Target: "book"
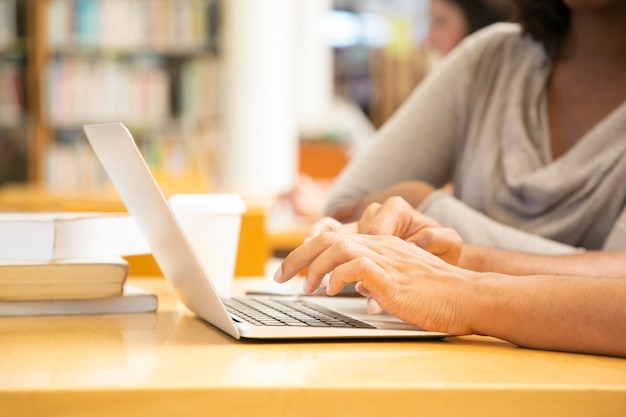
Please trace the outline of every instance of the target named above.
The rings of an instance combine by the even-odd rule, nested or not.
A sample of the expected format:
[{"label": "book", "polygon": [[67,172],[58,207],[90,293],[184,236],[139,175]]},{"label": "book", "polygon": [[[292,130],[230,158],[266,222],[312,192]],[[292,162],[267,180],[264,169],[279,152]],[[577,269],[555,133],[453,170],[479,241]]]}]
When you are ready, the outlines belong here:
[{"label": "book", "polygon": [[131,216],[126,213],[69,212],[0,212],[0,259],[7,260],[36,261],[47,261],[88,257],[119,256],[137,255],[150,253],[149,247]]},{"label": "book", "polygon": [[52,299],[80,299],[108,297],[121,295],[128,274],[129,266],[127,261],[120,257],[104,258],[82,258],[78,259],[46,262],[0,261],[0,300],[29,300]]},{"label": "book", "polygon": [[9,300],[0,300],[0,317],[17,316],[82,315],[109,314],[146,313],[157,311],[158,301],[156,294],[135,286],[125,285],[122,295],[118,296],[89,299],[58,300],[25,300],[21,301]]},{"label": "book", "polygon": [[0,49],[6,48],[12,44],[17,36],[17,29],[16,25],[17,15],[17,9],[16,0],[5,0],[0,2]]}]

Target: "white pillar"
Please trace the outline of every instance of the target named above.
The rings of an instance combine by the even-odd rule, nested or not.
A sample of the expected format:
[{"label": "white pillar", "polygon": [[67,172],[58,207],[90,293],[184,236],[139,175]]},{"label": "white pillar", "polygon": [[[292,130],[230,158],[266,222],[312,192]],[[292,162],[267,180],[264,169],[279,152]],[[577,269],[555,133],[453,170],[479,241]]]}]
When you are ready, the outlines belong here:
[{"label": "white pillar", "polygon": [[217,143],[217,158],[220,187],[226,190],[240,192],[246,196],[264,198],[289,189],[297,176],[297,150],[298,142],[296,97],[295,92],[295,0],[227,0],[222,3],[224,10],[222,30],[221,34],[224,92],[221,98],[224,111],[223,133]]},{"label": "white pillar", "polygon": [[332,9],[332,0],[295,0],[297,7],[297,37],[298,41],[297,54],[298,121],[301,132],[317,128],[324,117],[327,117],[332,108],[334,91],[333,82],[333,68],[332,49],[327,43],[322,30],[323,20]]}]

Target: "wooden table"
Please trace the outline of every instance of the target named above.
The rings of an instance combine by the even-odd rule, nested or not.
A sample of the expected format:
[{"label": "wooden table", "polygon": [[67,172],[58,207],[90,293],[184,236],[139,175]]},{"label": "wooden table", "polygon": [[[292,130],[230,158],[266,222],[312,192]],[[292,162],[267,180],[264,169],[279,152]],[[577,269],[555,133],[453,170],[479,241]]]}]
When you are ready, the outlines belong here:
[{"label": "wooden table", "polygon": [[[190,314],[175,301],[162,279],[139,279],[131,282],[159,293],[160,309],[155,314],[12,318],[0,318],[0,416],[12,416],[241,416],[454,416],[626,416],[626,359],[523,349],[496,339],[484,337],[453,337],[442,340],[396,341],[242,342],[231,338]],[[238,288],[248,285],[246,281],[237,280]]]}]

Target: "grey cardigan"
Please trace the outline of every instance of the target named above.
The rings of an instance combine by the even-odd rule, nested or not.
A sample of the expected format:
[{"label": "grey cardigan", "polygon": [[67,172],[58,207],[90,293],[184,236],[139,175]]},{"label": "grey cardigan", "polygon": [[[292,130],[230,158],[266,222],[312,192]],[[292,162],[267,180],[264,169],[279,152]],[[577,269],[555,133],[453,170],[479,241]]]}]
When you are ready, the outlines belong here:
[{"label": "grey cardigan", "polygon": [[450,181],[454,184],[454,197],[438,191],[417,208],[445,225],[457,229],[465,242],[539,253],[565,253],[583,249],[626,248],[626,102],[594,127],[569,151],[555,160],[551,154],[546,87],[552,64],[542,46],[522,34],[517,24],[501,23],[487,28],[469,37],[426,78],[401,107],[364,147],[357,152],[332,188],[326,208],[327,212],[398,182],[414,179],[423,180],[438,188]]}]

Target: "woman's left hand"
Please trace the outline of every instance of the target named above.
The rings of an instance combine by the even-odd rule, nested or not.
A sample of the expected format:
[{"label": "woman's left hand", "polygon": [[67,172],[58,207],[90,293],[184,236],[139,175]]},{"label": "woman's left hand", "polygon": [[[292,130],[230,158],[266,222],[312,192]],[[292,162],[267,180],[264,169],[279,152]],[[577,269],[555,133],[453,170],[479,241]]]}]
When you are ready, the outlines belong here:
[{"label": "woman's left hand", "polygon": [[344,224],[330,217],[324,218],[313,224],[308,230],[307,240],[325,231],[354,234],[385,235],[395,236],[412,243],[452,264],[458,264],[463,246],[463,242],[459,235],[452,229],[443,227],[433,219],[420,213],[400,197],[391,197],[382,204],[372,203],[366,208],[361,218],[356,222]]}]

